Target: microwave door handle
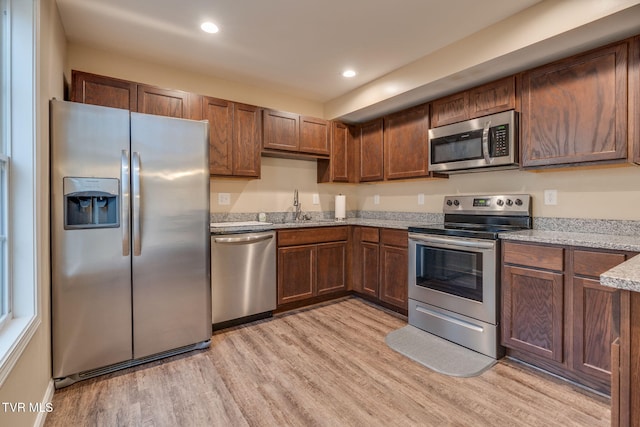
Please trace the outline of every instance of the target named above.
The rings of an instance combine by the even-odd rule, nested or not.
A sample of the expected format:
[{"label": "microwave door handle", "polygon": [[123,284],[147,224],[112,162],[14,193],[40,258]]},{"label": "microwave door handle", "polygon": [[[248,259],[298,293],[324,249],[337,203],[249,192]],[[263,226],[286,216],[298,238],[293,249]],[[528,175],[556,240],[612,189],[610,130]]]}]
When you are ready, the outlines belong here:
[{"label": "microwave door handle", "polygon": [[491,125],[491,121],[487,121],[483,129],[482,140],[482,146],[483,156],[486,163],[489,164],[491,163],[491,159],[489,153],[489,132]]}]

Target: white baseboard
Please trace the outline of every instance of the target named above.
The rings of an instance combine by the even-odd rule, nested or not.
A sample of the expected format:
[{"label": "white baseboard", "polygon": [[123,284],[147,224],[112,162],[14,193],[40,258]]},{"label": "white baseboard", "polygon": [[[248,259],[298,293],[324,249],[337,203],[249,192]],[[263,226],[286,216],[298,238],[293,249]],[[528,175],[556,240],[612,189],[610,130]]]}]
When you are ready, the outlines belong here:
[{"label": "white baseboard", "polygon": [[[50,405],[55,391],[53,379],[51,379],[48,385],[46,390],[41,404],[41,408],[45,408]],[[48,412],[39,412],[37,417],[34,423],[34,427],[40,427],[44,426],[44,425]]]}]

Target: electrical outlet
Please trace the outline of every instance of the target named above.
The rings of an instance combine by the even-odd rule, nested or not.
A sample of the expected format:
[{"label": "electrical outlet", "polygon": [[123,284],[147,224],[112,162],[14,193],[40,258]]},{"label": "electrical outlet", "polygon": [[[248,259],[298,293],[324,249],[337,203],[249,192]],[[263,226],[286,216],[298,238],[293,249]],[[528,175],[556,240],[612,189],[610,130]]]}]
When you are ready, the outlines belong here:
[{"label": "electrical outlet", "polygon": [[312,203],[315,205],[319,205],[320,203],[319,194],[315,193],[314,193],[312,197]]},{"label": "electrical outlet", "polygon": [[425,202],[424,193],[419,193],[418,196],[418,205],[424,205]]},{"label": "electrical outlet", "polygon": [[558,204],[557,195],[557,190],[544,190],[544,204],[547,205],[556,205]]},{"label": "electrical outlet", "polygon": [[218,204],[221,205],[230,205],[231,201],[231,198],[230,193],[219,193],[218,196]]},{"label": "electrical outlet", "polygon": [[380,203],[380,197],[377,193],[376,195],[374,195],[373,201],[374,205],[379,205]]}]

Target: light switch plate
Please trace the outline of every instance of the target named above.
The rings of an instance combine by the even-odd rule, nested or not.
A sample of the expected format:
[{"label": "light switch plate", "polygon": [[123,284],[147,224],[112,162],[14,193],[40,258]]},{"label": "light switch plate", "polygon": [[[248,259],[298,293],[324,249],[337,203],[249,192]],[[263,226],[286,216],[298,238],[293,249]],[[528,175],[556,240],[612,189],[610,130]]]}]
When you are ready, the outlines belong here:
[{"label": "light switch plate", "polygon": [[315,205],[319,205],[320,203],[319,195],[318,193],[314,193],[312,197],[312,203]]},{"label": "light switch plate", "polygon": [[424,193],[419,193],[418,196],[418,205],[424,205],[425,201],[425,198]]},{"label": "light switch plate", "polygon": [[557,197],[557,190],[544,190],[544,204],[547,205],[557,205],[558,202]]},{"label": "light switch plate", "polygon": [[376,195],[374,195],[373,201],[374,205],[379,205],[380,203],[380,197],[377,193]]},{"label": "light switch plate", "polygon": [[231,199],[230,193],[219,193],[218,196],[218,204],[221,205],[230,205]]}]

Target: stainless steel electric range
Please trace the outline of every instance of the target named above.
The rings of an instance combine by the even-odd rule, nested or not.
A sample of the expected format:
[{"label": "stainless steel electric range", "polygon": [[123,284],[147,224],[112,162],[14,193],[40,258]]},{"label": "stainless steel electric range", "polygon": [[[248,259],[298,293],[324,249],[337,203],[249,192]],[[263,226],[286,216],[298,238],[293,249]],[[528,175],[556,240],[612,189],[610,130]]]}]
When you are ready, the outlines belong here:
[{"label": "stainless steel electric range", "polygon": [[531,196],[522,194],[509,195],[446,196],[443,205],[444,223],[409,227],[409,295],[408,316],[409,324],[493,358],[501,358],[504,351],[500,344],[499,333],[500,279],[500,246],[499,233],[532,228]]}]

